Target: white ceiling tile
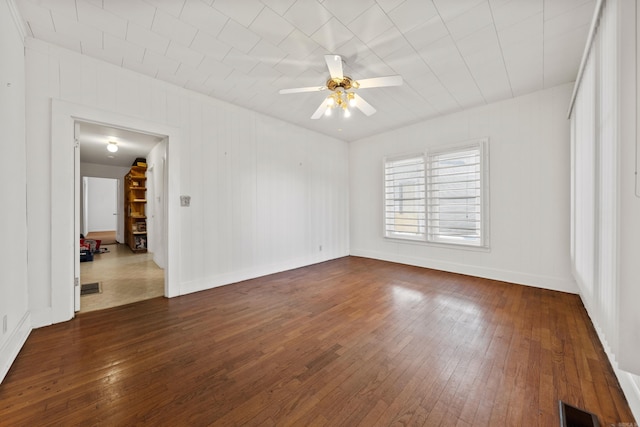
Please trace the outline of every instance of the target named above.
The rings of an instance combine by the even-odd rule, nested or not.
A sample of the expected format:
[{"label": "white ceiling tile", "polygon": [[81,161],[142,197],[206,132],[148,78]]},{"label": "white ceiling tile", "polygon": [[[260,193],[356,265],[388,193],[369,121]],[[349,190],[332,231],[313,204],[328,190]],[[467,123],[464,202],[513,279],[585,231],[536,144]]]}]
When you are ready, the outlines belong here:
[{"label": "white ceiling tile", "polygon": [[450,33],[454,40],[458,40],[467,36],[485,27],[490,26],[493,28],[493,23],[491,11],[487,2],[481,2],[476,6],[449,20],[445,20],[446,25]]},{"label": "white ceiling tile", "polygon": [[203,86],[205,82],[209,77],[209,75],[196,68],[191,66],[187,64],[182,63],[178,68],[175,74],[178,79],[184,80],[198,86]]},{"label": "white ceiling tile", "polygon": [[399,5],[405,1],[406,0],[376,0],[377,4],[387,13],[399,6]]},{"label": "white ceiling tile", "polygon": [[457,47],[455,43],[450,36],[446,36],[430,44],[424,48],[419,50],[418,53],[435,72],[436,68],[442,72],[451,71],[447,68],[455,65],[463,64],[463,62]]},{"label": "white ceiling tile", "polygon": [[406,38],[411,44],[415,50],[420,51],[432,43],[440,39],[449,35],[449,31],[439,16],[435,16],[405,33]]},{"label": "white ceiling tile", "polygon": [[319,3],[315,0],[307,0],[303,1],[297,1],[288,9],[284,16],[287,20],[308,36],[310,36],[315,32],[331,18],[331,14]]},{"label": "white ceiling tile", "polygon": [[517,24],[505,28],[498,31],[498,35],[502,47],[504,48],[515,47],[525,41],[537,39],[541,40],[541,36],[543,29],[543,13],[538,13]]},{"label": "white ceiling tile", "polygon": [[157,74],[157,78],[171,83],[180,87],[184,87],[188,80],[188,76],[184,74],[178,76],[174,71],[173,73],[165,70],[166,69],[160,69]]},{"label": "white ceiling tile", "polygon": [[52,11],[53,21],[57,32],[81,41],[82,47],[103,48],[103,32],[95,28],[79,22],[74,18],[69,17],[66,15],[60,14],[56,11]]},{"label": "white ceiling tile", "polygon": [[121,17],[122,18],[135,23],[145,28],[150,29],[155,14],[156,8],[153,6],[140,0],[128,0],[124,2],[121,0],[103,0],[103,8]]},{"label": "white ceiling tile", "polygon": [[412,29],[420,25],[424,22],[438,15],[438,13],[432,2],[423,0],[407,0],[389,12],[389,16],[401,32],[409,31]]},{"label": "white ceiling tile", "polygon": [[148,3],[153,5],[159,9],[165,12],[170,14],[175,17],[179,17],[181,13],[184,6],[185,0],[144,0]]},{"label": "white ceiling tile", "polygon": [[278,47],[264,40],[262,40],[251,50],[250,55],[253,56],[260,61],[271,66],[273,66],[281,62],[288,54]]},{"label": "white ceiling tile", "polygon": [[203,54],[192,49],[190,49],[177,43],[172,41],[169,46],[166,52],[166,56],[170,58],[178,61],[183,64],[186,64],[194,68],[198,67],[204,57]]},{"label": "white ceiling tile", "polygon": [[460,15],[465,13],[482,3],[486,3],[486,0],[457,0],[453,1],[449,0],[433,0],[439,14],[445,22],[449,21]]},{"label": "white ceiling tile", "polygon": [[[595,0],[360,0],[348,2],[333,0],[133,0],[10,0],[16,2],[24,19],[35,31],[33,35],[38,39],[172,83],[346,140],[356,139],[405,124],[452,112],[488,101],[503,99],[573,80],[586,39],[586,32]],[[349,122],[337,117],[327,120],[308,120],[327,93],[317,92],[279,97],[276,90],[289,87],[323,86],[329,74],[322,56],[331,50],[343,56],[345,73],[355,79],[400,74],[406,83],[400,87],[363,90],[362,94],[379,112],[371,118],[356,112]]]},{"label": "white ceiling tile", "polygon": [[198,30],[193,26],[182,21],[170,14],[157,8],[151,29],[152,31],[177,42],[185,46],[190,46]]},{"label": "white ceiling tile", "polygon": [[259,41],[260,37],[245,27],[230,19],[219,34],[217,39],[247,54]]},{"label": "white ceiling tile", "polygon": [[80,39],[64,34],[54,31],[48,28],[43,28],[38,26],[34,24],[29,24],[34,37],[38,39],[47,40],[52,43],[57,45],[80,53],[82,52]]},{"label": "white ceiling tile", "polygon": [[110,12],[94,6],[88,3],[77,1],[78,19],[87,25],[92,26],[104,32],[123,39],[125,38],[127,29],[127,21],[124,19]]},{"label": "white ceiling tile", "polygon": [[37,5],[29,1],[24,1],[18,4],[22,15],[26,20],[29,25],[37,26],[41,35],[45,32],[54,32],[55,29],[50,9]]},{"label": "white ceiling tile", "polygon": [[400,49],[385,58],[385,62],[394,70],[394,72],[402,76],[406,80],[411,81],[415,79],[421,79],[423,76],[432,74],[431,70],[422,58],[416,55],[414,50],[407,46],[406,48]]},{"label": "white ceiling tile", "polygon": [[394,25],[393,23],[380,7],[376,4],[365,11],[360,16],[350,23],[349,27],[354,34],[361,40],[366,43],[367,43],[384,33]]},{"label": "white ceiling tile", "polygon": [[378,56],[385,57],[395,52],[400,49],[403,49],[409,46],[409,45],[403,34],[395,27],[391,27],[367,43],[365,46]]},{"label": "white ceiling tile", "polygon": [[281,76],[282,74],[272,67],[267,65],[268,64],[260,63],[250,71],[248,75],[255,77],[261,81],[271,83]]},{"label": "white ceiling tile", "polygon": [[111,49],[96,48],[92,47],[83,48],[83,53],[93,57],[110,63],[118,66],[122,66],[124,57],[124,53],[123,52]]},{"label": "white ceiling tile", "polygon": [[137,45],[154,51],[161,54],[165,54],[170,41],[169,39],[133,23],[129,23],[126,35],[126,40]]},{"label": "white ceiling tile", "polygon": [[155,78],[158,70],[154,67],[148,65],[141,62],[131,61],[125,58],[123,61],[123,67],[142,74]]},{"label": "white ceiling tile", "polygon": [[108,55],[115,57],[120,54],[124,60],[128,61],[141,63],[144,57],[145,49],[121,39],[105,33],[104,38],[104,49]]},{"label": "white ceiling tile", "polygon": [[225,78],[234,71],[233,67],[227,65],[222,63],[218,60],[211,57],[205,56],[199,65],[197,69],[208,75],[209,79],[216,80],[221,80]]},{"label": "white ceiling tile", "polygon": [[489,26],[473,33],[462,39],[457,41],[456,44],[460,53],[465,59],[469,57],[489,57],[497,61],[501,56],[501,47],[493,26]]},{"label": "white ceiling tile", "polygon": [[281,16],[274,12],[271,8],[265,7],[251,24],[250,29],[255,33],[264,39],[276,45],[282,42],[294,29],[293,25],[292,25]]},{"label": "white ceiling tile", "polygon": [[278,46],[292,57],[301,59],[306,57],[319,48],[319,45],[304,33],[296,29],[289,34]]},{"label": "white ceiling tile", "polygon": [[544,16],[545,20],[553,18],[557,16],[578,8],[586,5],[588,7],[591,9],[591,14],[595,13],[596,0],[544,0]]},{"label": "white ceiling tile", "polygon": [[363,12],[375,4],[375,0],[343,1],[345,0],[324,0],[322,4],[327,9],[341,22],[347,25]]},{"label": "white ceiling tile", "polygon": [[194,26],[200,30],[215,37],[220,33],[229,18],[208,5],[207,5],[199,0],[186,0],[180,16],[181,20]]},{"label": "white ceiling tile", "polygon": [[355,36],[347,28],[335,18],[332,18],[316,31],[311,37],[317,43],[331,53],[336,53],[338,47],[344,44]]},{"label": "white ceiling tile", "polygon": [[174,60],[150,50],[146,50],[144,56],[143,60],[143,64],[150,67],[158,69],[158,72],[164,76],[171,75],[175,74],[180,64],[178,61]]},{"label": "white ceiling tile", "polygon": [[547,39],[545,35],[544,50],[544,87],[552,87],[567,81],[574,81],[577,76],[578,70],[590,25],[586,24],[583,26],[554,38]]},{"label": "white ceiling tile", "polygon": [[44,7],[48,7],[49,9],[54,10],[59,14],[64,15],[70,18],[78,19],[78,14],[77,9],[76,0],[57,0],[53,1],[49,0],[29,0],[35,3]]},{"label": "white ceiling tile", "polygon": [[519,95],[543,88],[543,44],[541,33],[538,38],[533,40],[524,41],[519,45],[503,49],[503,55],[505,64],[513,92],[515,97]]},{"label": "white ceiling tile", "polygon": [[280,15],[284,15],[289,8],[297,1],[295,0],[260,0],[271,9]]},{"label": "white ceiling tile", "polygon": [[519,23],[533,16],[543,12],[543,0],[512,0],[498,7],[492,9],[492,12],[496,28],[499,31],[505,28]]},{"label": "white ceiling tile", "polygon": [[247,0],[243,1],[241,7],[238,7],[238,0],[215,0],[212,5],[216,9],[245,27],[249,27],[250,25],[260,13],[264,7],[264,4],[257,0]]},{"label": "white ceiling tile", "polygon": [[553,38],[572,31],[577,28],[582,27],[586,25],[590,25],[594,11],[594,6],[590,3],[584,3],[584,4],[576,8],[561,14],[556,15],[551,18],[546,18],[546,14],[545,12],[544,33],[545,39]]},{"label": "white ceiling tile", "polygon": [[252,69],[259,63],[258,59],[244,53],[234,48],[232,48],[225,57],[222,62],[244,73],[248,73]]},{"label": "white ceiling tile", "polygon": [[230,50],[232,48],[228,45],[219,41],[213,37],[206,33],[199,31],[194,38],[193,41],[189,47],[194,50],[221,61],[227,54]]}]

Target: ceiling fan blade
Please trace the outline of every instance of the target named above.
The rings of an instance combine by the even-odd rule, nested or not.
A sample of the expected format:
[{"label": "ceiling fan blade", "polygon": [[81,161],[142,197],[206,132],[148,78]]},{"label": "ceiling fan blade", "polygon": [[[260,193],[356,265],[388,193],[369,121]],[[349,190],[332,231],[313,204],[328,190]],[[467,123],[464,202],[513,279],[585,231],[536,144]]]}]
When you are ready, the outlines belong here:
[{"label": "ceiling fan blade", "polygon": [[310,92],[321,91],[327,89],[326,86],[321,86],[319,87],[315,86],[313,87],[306,87],[296,88],[286,89],[282,89],[278,92],[281,94],[288,94],[297,93]]},{"label": "ceiling fan blade", "polygon": [[366,101],[360,96],[359,95],[354,93],[355,104],[356,108],[360,109],[365,115],[370,116],[374,114],[377,110]]},{"label": "ceiling fan blade", "polygon": [[403,84],[403,78],[399,75],[394,76],[377,77],[359,80],[356,82],[360,85],[357,87],[361,89],[368,88],[382,87],[395,86],[399,86]]},{"label": "ceiling fan blade", "polygon": [[343,64],[341,56],[332,54],[330,55],[324,55],[325,59],[329,72],[331,79],[337,79],[342,80],[344,76],[343,75]]},{"label": "ceiling fan blade", "polygon": [[317,119],[321,118],[327,108],[327,104],[325,100],[323,100],[323,101],[311,117],[311,119]]}]

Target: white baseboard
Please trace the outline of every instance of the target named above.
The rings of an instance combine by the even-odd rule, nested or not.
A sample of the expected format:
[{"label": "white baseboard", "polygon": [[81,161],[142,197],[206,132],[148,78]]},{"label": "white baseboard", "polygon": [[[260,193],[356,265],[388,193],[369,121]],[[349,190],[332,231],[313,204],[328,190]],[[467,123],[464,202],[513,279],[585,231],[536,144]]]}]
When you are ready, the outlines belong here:
[{"label": "white baseboard", "polygon": [[303,267],[343,257],[349,255],[345,253],[337,256],[330,256],[321,258],[317,256],[311,257],[303,257],[283,262],[250,268],[217,275],[202,279],[180,283],[180,295],[184,295],[234,283],[281,272]]},{"label": "white baseboard", "polygon": [[31,311],[31,327],[35,329],[53,324],[52,311],[51,307],[46,308],[38,310]]},{"label": "white baseboard", "polygon": [[9,338],[0,349],[0,383],[3,381],[10,368],[17,356],[20,350],[26,341],[32,329],[31,326],[31,320],[29,311],[27,311],[21,319],[11,334]]},{"label": "white baseboard", "polygon": [[352,249],[350,255],[382,260],[438,270],[474,276],[545,289],[570,293],[578,294],[578,287],[573,279],[568,279],[523,273],[519,272],[451,262],[415,257],[404,255],[366,250]]}]

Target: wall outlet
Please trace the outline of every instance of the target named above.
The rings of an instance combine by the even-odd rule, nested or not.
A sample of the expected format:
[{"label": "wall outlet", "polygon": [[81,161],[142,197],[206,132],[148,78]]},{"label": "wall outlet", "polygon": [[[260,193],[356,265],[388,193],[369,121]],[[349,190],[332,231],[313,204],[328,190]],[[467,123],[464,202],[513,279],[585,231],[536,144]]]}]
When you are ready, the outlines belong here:
[{"label": "wall outlet", "polygon": [[181,195],[180,198],[180,203],[182,207],[189,207],[190,205],[191,197],[186,195]]},{"label": "wall outlet", "polygon": [[319,245],[319,251],[322,252],[323,248],[323,246],[321,245]]},{"label": "wall outlet", "polygon": [[7,325],[8,321],[6,313],[3,317],[2,326],[2,332],[4,335],[7,331]]}]

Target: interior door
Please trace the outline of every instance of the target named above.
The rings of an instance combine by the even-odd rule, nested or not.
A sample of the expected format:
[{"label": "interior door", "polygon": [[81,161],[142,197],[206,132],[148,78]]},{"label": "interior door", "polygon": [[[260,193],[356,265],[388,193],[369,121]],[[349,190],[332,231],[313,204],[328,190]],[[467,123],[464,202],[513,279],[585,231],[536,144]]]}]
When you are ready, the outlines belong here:
[{"label": "interior door", "polygon": [[80,148],[79,143],[80,125],[77,121],[74,124],[74,234],[75,232],[74,241],[74,311],[77,312],[80,310],[80,293],[81,289],[80,282],[80,210],[80,185],[81,181],[80,172]]}]

